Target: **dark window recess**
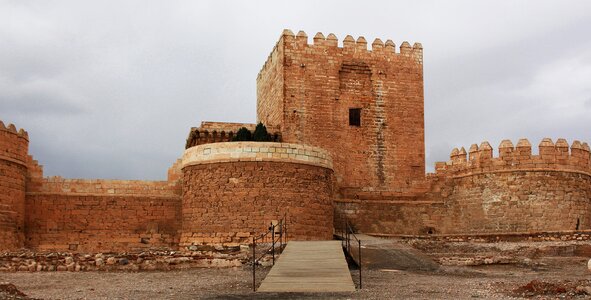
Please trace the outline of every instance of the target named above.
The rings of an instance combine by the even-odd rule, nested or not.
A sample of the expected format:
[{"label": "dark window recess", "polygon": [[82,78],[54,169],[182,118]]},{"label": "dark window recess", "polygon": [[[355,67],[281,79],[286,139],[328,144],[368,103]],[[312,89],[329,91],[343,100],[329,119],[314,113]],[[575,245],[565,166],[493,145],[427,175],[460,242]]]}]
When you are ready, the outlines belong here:
[{"label": "dark window recess", "polygon": [[360,126],[361,124],[361,109],[359,108],[353,108],[349,109],[349,125],[354,126]]}]

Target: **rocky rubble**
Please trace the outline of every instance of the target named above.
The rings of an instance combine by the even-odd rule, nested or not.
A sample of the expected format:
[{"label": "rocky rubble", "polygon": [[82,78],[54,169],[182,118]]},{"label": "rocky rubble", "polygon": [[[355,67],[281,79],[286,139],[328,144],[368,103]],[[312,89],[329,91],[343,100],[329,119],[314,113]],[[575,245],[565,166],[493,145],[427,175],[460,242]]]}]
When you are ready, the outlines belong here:
[{"label": "rocky rubble", "polygon": [[549,282],[538,280],[533,280],[528,283],[513,290],[513,295],[519,297],[531,298],[537,296],[558,296],[562,298],[577,296],[587,296],[591,295],[591,282],[588,280],[584,280],[572,281],[566,280],[555,282]]},{"label": "rocky rubble", "polygon": [[536,242],[527,240],[516,242],[455,242],[436,240],[414,239],[404,239],[403,241],[414,248],[421,251],[442,265],[453,266],[472,266],[498,264],[516,264],[530,266],[537,266],[533,261],[541,257],[591,257],[591,244],[587,241],[576,241],[572,240],[562,241],[540,241]]},{"label": "rocky rubble", "polygon": [[461,235],[414,235],[402,236],[401,238],[405,240],[423,240],[447,242],[471,242],[480,243],[503,242],[517,242],[526,241],[533,242],[556,241],[587,241],[591,239],[591,230],[579,230],[577,231],[559,231],[551,232],[529,233],[521,233],[517,232],[513,233],[483,234]]},{"label": "rocky rubble", "polygon": [[250,257],[248,247],[239,247],[190,246],[184,251],[168,251],[160,250],[137,252],[107,253],[82,253],[60,252],[34,252],[26,250],[0,253],[0,272],[19,272],[66,271],[74,272],[83,271],[104,271],[117,270],[128,271],[151,270],[165,270],[195,268],[219,268],[240,266],[248,261]]},{"label": "rocky rubble", "polygon": [[442,257],[433,259],[442,265],[453,266],[475,266],[479,265],[502,264],[514,264],[522,262],[522,260],[514,257],[502,256],[485,256],[463,257],[449,256],[447,257]]},{"label": "rocky rubble", "polygon": [[33,300],[35,299],[29,297],[24,293],[19,290],[15,285],[7,282],[0,282],[0,299],[13,300]]}]

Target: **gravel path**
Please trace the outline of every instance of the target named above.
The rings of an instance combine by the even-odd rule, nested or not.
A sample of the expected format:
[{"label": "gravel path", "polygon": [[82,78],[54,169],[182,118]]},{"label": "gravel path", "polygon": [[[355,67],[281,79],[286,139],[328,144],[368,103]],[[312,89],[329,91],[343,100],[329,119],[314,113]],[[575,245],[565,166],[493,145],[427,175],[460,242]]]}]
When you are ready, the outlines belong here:
[{"label": "gravel path", "polygon": [[[510,292],[534,279],[550,281],[591,279],[583,258],[551,258],[543,260],[543,267],[532,268],[513,265],[495,265],[475,267],[445,267],[433,272],[410,272],[391,270],[364,270],[364,288],[351,293],[337,294],[274,294],[252,293],[251,288],[251,274],[249,268],[217,269],[197,269],[161,272],[76,272],[0,273],[0,282],[9,282],[15,284],[21,291],[34,298],[45,299],[253,299],[385,299],[512,299]],[[357,271],[352,269],[351,274],[357,283]],[[264,270],[257,275],[262,277]],[[583,299],[584,295],[574,297]]]}]

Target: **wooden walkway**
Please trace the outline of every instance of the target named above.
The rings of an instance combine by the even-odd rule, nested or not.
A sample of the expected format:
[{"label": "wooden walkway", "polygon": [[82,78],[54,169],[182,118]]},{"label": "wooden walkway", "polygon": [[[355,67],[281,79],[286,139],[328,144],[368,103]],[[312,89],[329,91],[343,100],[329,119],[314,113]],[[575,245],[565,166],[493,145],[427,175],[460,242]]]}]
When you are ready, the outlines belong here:
[{"label": "wooden walkway", "polygon": [[260,292],[350,292],[355,291],[355,286],[352,280],[340,241],[290,241],[287,245],[280,257],[261,284],[257,291]]}]

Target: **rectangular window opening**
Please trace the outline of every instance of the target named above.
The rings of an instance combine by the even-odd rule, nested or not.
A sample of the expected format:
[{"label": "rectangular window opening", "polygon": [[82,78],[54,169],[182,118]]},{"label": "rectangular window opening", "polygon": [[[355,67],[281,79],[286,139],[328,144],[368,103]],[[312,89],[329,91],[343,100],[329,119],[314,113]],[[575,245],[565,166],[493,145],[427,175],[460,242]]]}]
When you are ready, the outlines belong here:
[{"label": "rectangular window opening", "polygon": [[361,108],[350,108],[349,111],[349,125],[352,126],[357,126],[357,127],[361,126]]}]

